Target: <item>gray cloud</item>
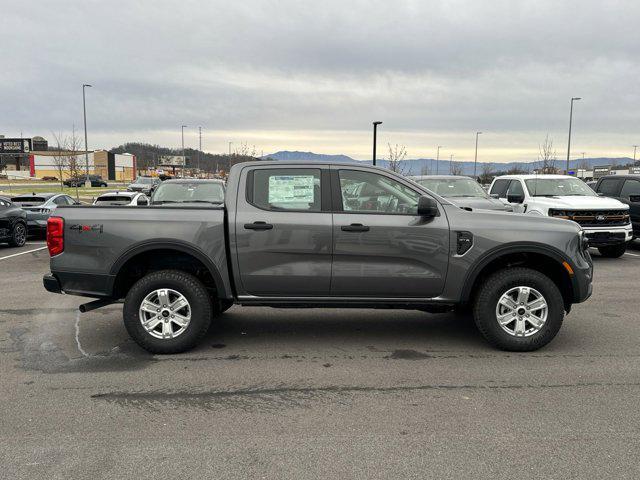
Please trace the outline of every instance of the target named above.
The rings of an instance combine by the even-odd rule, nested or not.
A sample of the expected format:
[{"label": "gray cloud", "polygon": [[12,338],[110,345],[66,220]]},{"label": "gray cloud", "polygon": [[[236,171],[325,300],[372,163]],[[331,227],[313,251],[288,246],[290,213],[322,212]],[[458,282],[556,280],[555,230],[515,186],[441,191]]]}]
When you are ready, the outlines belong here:
[{"label": "gray cloud", "polygon": [[[84,81],[96,85],[89,93],[90,126],[95,137],[114,144],[129,140],[128,131],[162,141],[162,132],[171,131],[183,123],[249,136],[271,131],[290,132],[292,149],[306,146],[299,132],[351,131],[356,143],[374,118],[384,120],[384,132],[397,132],[396,137],[424,132],[423,143],[439,136],[448,137],[453,148],[468,148],[463,138],[478,129],[514,138],[513,146],[507,140],[494,148],[515,151],[523,135],[531,135],[533,147],[547,131],[564,141],[570,96],[583,96],[576,112],[576,136],[592,150],[607,148],[614,151],[640,141],[638,92],[640,36],[637,32],[640,4],[634,1],[381,1],[315,2],[246,0],[242,2],[149,1],[17,2],[3,6],[0,28],[4,67],[0,73],[0,132],[14,134],[21,130],[35,134],[66,129],[81,123],[80,86]],[[350,149],[366,156],[367,144]],[[343,140],[324,149],[343,148]],[[277,144],[264,142],[267,149]]]}]

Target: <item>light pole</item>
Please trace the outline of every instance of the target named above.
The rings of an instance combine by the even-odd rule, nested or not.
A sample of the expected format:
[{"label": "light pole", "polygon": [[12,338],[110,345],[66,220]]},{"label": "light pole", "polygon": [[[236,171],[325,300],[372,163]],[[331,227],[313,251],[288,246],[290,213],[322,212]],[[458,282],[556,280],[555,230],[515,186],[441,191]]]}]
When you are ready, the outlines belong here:
[{"label": "light pole", "polygon": [[372,158],[373,162],[372,163],[374,167],[376,164],[376,155],[377,135],[377,126],[383,123],[382,121],[374,121],[373,124],[373,154]]},{"label": "light pole", "polygon": [[478,178],[477,177],[477,164],[478,146],[478,138],[481,133],[482,135],[482,132],[476,132],[475,152],[474,165],[474,179]]},{"label": "light pole", "polygon": [[636,157],[636,150],[638,146],[639,145],[633,145],[634,148],[633,161],[635,165]]},{"label": "light pole", "polygon": [[450,171],[449,173],[451,176],[452,172],[452,159],[454,155],[452,153],[450,156]]},{"label": "light pole", "polygon": [[183,161],[184,163],[182,167],[182,176],[184,179],[184,172],[186,165],[186,160],[184,142],[184,128],[189,127],[185,125],[182,125],[181,128],[182,147],[182,151]]},{"label": "light pole", "polygon": [[91,183],[89,177],[89,172],[88,149],[87,129],[86,116],[86,109],[85,88],[93,86],[89,84],[82,84],[83,102],[83,111],[84,127],[85,149],[85,164],[86,170],[85,187],[90,187]]},{"label": "light pole", "polygon": [[200,174],[200,162],[202,147],[202,127],[200,126],[198,127],[199,133],[199,143],[198,158],[197,162],[198,174]]},{"label": "light pole", "polygon": [[442,146],[437,146],[437,150],[436,165],[436,174],[440,173],[439,172],[439,153]]},{"label": "light pole", "polygon": [[231,157],[231,146],[233,142],[229,141],[228,144],[229,157]]},{"label": "light pole", "polygon": [[574,101],[581,100],[581,97],[573,97],[571,98],[570,115],[569,130],[568,139],[568,144],[566,164],[566,173],[568,176],[569,172],[570,151],[571,143],[572,120],[573,105]]}]

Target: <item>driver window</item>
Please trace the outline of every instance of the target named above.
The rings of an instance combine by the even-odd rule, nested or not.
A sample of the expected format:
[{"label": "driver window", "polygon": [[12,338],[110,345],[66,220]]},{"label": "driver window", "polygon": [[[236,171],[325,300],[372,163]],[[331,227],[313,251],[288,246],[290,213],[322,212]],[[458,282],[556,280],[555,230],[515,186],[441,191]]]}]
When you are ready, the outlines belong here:
[{"label": "driver window", "polygon": [[416,215],[418,201],[420,194],[400,183],[386,176],[368,172],[349,170],[340,170],[339,174],[343,211],[349,212]]}]

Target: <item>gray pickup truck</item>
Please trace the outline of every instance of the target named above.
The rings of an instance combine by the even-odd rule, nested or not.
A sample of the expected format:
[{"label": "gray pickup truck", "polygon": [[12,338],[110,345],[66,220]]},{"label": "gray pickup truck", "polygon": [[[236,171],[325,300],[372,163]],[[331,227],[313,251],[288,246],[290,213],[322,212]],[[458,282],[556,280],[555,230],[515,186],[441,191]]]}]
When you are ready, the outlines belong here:
[{"label": "gray pickup truck", "polygon": [[79,307],[83,312],[124,299],[123,316],[127,331],[140,346],[154,353],[177,353],[193,348],[203,336],[213,318],[233,305],[308,308],[398,308],[440,312],[471,306],[478,329],[491,344],[505,350],[524,351],[539,349],[554,338],[572,304],[586,300],[592,292],[592,264],[584,234],[576,223],[560,219],[461,209],[409,179],[380,168],[350,164],[319,164],[264,161],[238,164],[231,169],[223,205],[169,205],[126,208],[114,206],[72,206],[59,208],[49,221],[47,235],[51,272],[43,277],[47,291],[97,298]]}]

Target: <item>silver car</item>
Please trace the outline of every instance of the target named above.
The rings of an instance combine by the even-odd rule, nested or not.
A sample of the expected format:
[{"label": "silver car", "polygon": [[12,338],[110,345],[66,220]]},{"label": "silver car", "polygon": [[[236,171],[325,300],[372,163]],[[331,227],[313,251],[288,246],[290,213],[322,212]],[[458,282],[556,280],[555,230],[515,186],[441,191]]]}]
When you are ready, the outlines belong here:
[{"label": "silver car", "polygon": [[139,206],[148,205],[149,203],[148,197],[144,194],[139,192],[119,191],[105,193],[99,196],[94,200],[93,205],[110,206]]},{"label": "silver car", "polygon": [[429,175],[427,176],[421,176],[409,177],[413,180],[433,192],[449,200],[460,207],[465,208],[504,211],[513,211],[512,207],[503,203],[498,198],[493,198],[484,190],[480,184],[470,177],[465,176],[447,175]]},{"label": "silver car", "polygon": [[11,198],[11,201],[26,211],[28,229],[30,233],[46,232],[47,221],[50,215],[55,211],[58,206],[62,206],[75,205],[80,204],[67,194],[45,193],[32,193],[19,195]]}]

